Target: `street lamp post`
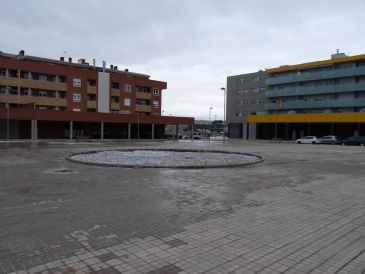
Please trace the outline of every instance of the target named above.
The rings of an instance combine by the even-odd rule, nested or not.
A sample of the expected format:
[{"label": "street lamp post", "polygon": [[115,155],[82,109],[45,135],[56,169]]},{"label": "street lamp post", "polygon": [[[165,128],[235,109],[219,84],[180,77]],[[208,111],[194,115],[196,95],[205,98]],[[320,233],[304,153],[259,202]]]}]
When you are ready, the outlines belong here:
[{"label": "street lamp post", "polygon": [[211,131],[211,111],[213,108],[214,107],[210,107],[209,110],[209,135]]},{"label": "street lamp post", "polygon": [[140,137],[140,112],[137,112],[137,138],[139,141]]},{"label": "street lamp post", "polygon": [[226,103],[226,89],[227,88],[223,87],[220,89],[223,90],[224,94],[224,113],[223,117],[224,115],[223,130],[223,144],[225,141],[225,133],[226,117],[226,109],[225,111]]},{"label": "street lamp post", "polygon": [[[7,117],[6,128],[7,128],[6,133],[6,138],[8,142],[10,138],[10,115],[9,110],[10,106],[8,101],[6,104],[7,113]],[[9,95],[9,89],[11,88],[7,87],[6,88],[6,94]]]}]

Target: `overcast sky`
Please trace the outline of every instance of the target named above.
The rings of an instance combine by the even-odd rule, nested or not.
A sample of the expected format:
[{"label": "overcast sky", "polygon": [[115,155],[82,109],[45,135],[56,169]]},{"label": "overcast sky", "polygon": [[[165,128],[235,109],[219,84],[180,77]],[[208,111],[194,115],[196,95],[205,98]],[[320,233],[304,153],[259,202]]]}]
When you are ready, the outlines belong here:
[{"label": "overcast sky", "polygon": [[0,51],[16,53],[21,49],[25,50],[26,54],[57,59],[65,53],[74,59],[85,58],[89,61],[94,57],[100,66],[103,59],[109,64],[118,65],[120,69],[127,68],[132,71],[151,75],[152,79],[168,82],[168,88],[163,93],[162,107],[164,115],[183,116],[192,116],[198,119],[208,119],[209,108],[213,107],[211,118],[223,119],[223,93],[219,88],[226,87],[226,76],[252,72],[281,65],[327,59],[338,48],[342,52],[353,55],[365,54],[365,0],[201,0],[25,0],[0,0]]}]

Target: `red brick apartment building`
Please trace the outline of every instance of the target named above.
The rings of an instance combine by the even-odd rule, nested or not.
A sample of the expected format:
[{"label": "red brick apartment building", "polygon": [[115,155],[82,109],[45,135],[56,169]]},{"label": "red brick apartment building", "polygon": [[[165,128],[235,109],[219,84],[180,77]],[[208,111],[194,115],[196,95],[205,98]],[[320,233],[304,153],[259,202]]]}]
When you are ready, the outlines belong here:
[{"label": "red brick apartment building", "polygon": [[77,63],[73,62],[71,58],[55,60],[25,55],[23,50],[16,55],[0,52],[0,139],[32,139],[89,138],[114,139],[165,138],[164,131],[165,125],[194,125],[194,119],[189,117],[183,117],[161,116],[162,90],[167,89],[167,83],[150,79],[150,76],[118,69],[118,67],[111,65],[107,69],[103,61],[103,67],[95,67],[95,59],[91,65],[83,59],[79,59]]}]

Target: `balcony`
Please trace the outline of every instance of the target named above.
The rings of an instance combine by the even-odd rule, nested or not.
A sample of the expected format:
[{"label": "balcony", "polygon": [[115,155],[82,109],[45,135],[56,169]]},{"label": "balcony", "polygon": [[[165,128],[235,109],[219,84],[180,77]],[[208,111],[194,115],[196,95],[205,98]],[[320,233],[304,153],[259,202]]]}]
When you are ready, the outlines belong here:
[{"label": "balcony", "polygon": [[111,89],[111,95],[114,96],[118,96],[119,98],[120,94],[120,89]]},{"label": "balcony", "polygon": [[14,95],[0,95],[0,103],[22,104],[32,104],[46,106],[51,106],[66,107],[67,105],[67,100],[63,98],[54,98],[44,97],[32,96],[28,96],[22,95],[24,96]]},{"label": "balcony", "polygon": [[63,91],[67,91],[67,84],[65,83],[54,82],[48,81],[34,80],[24,79],[12,77],[0,77],[0,85],[7,86],[18,86],[28,88],[37,89],[56,90]]},{"label": "balcony", "polygon": [[136,111],[139,112],[151,112],[151,106],[149,105],[140,105],[136,104]]},{"label": "balcony", "polygon": [[87,93],[90,94],[96,94],[97,92],[97,87],[95,86],[87,86]]},{"label": "balcony", "polygon": [[150,100],[151,98],[151,93],[141,92],[136,92],[136,98],[139,99],[145,99]]},{"label": "balcony", "polygon": [[88,100],[87,103],[87,108],[94,109],[96,109],[96,101],[92,100]]},{"label": "balcony", "polygon": [[119,103],[112,102],[110,108],[112,110],[119,110],[120,108]]},{"label": "balcony", "polygon": [[365,98],[351,98],[349,99],[324,100],[320,101],[308,101],[300,100],[284,102],[282,107],[279,107],[278,104],[274,103],[269,103],[265,104],[265,109],[268,110],[277,110],[282,109],[287,110],[298,109],[302,109],[317,108],[322,109],[331,108],[354,107],[365,107]]},{"label": "balcony", "polygon": [[0,77],[0,85],[5,86],[18,86],[19,84],[19,78],[17,77]]},{"label": "balcony", "polygon": [[327,85],[319,86],[303,87],[287,88],[279,90],[266,91],[265,94],[266,97],[274,97],[297,96],[303,95],[320,94],[324,94],[335,93],[346,92],[361,91],[365,90],[365,82],[359,82],[357,83],[340,84],[334,85]]},{"label": "balcony", "polygon": [[267,78],[265,82],[266,85],[276,85],[280,84],[300,82],[309,81],[329,79],[335,78],[348,77],[360,75],[365,75],[365,66],[360,67],[356,67],[340,69],[329,70],[327,71],[309,72],[294,74],[284,76],[272,77]]}]

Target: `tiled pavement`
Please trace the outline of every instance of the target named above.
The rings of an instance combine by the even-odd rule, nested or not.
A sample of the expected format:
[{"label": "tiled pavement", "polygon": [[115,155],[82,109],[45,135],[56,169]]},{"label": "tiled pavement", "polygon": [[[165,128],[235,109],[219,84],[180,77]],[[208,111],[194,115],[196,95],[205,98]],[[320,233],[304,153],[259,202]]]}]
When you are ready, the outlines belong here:
[{"label": "tiled pavement", "polygon": [[[180,232],[160,237],[156,235],[136,237],[101,248],[94,247],[92,233],[103,229],[103,225],[95,225],[89,228],[71,232],[64,236],[66,241],[75,242],[83,248],[60,257],[13,273],[172,273],[329,273],[365,273],[365,177],[363,177],[363,168],[361,164],[353,175],[328,174],[322,178],[317,178],[306,184],[279,186],[272,188],[265,188],[248,193],[243,201],[234,203],[230,211],[220,216],[214,216],[182,226]],[[0,271],[9,272],[5,267],[0,264]],[[116,235],[108,234],[103,237],[113,239]]]}]

